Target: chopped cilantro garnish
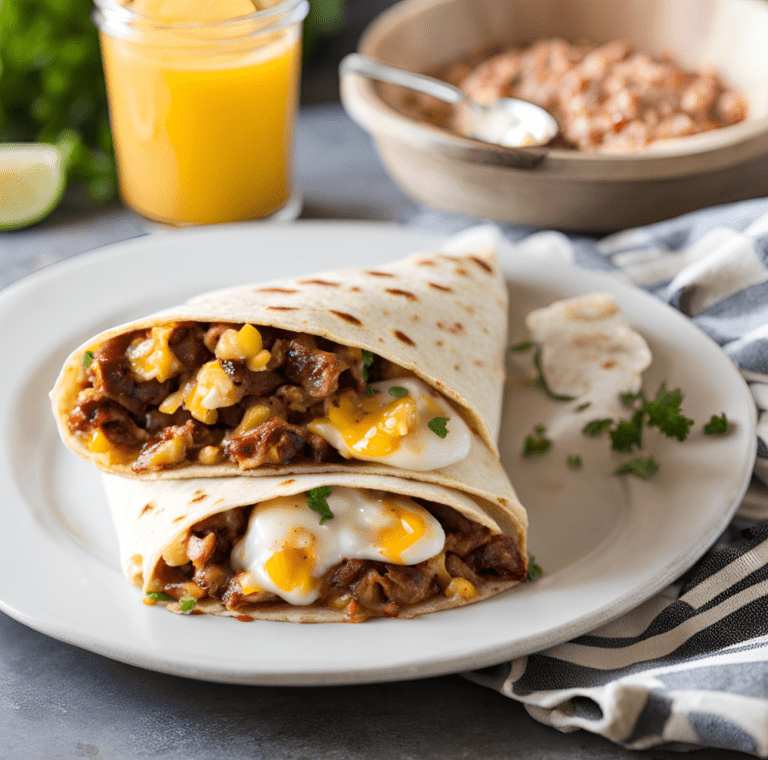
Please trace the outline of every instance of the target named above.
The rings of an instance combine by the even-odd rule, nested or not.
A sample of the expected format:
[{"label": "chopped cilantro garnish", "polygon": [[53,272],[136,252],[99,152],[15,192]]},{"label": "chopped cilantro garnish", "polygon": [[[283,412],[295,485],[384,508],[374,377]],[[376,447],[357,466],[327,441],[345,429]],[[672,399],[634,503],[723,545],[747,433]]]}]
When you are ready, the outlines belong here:
[{"label": "chopped cilantro garnish", "polygon": [[370,386],[366,386],[366,396],[370,397],[371,396],[375,395],[378,391]]},{"label": "chopped cilantro garnish", "polygon": [[576,411],[579,412],[583,411],[588,408],[591,404],[591,402],[586,402],[581,404],[576,407]]},{"label": "chopped cilantro garnish", "polygon": [[609,431],[613,450],[623,452],[632,452],[634,445],[642,449],[642,422],[643,416],[642,409],[633,415],[632,420],[620,420],[615,428]]},{"label": "chopped cilantro garnish", "polygon": [[582,431],[583,434],[588,436],[595,437],[600,435],[607,430],[612,425],[613,421],[611,418],[606,418],[602,419],[594,420],[586,424]]},{"label": "chopped cilantro garnish", "polygon": [[530,340],[525,340],[519,343],[508,347],[508,352],[523,352],[528,350],[533,347],[534,343]]},{"label": "chopped cilantro garnish", "polygon": [[148,598],[154,601],[172,601],[172,597],[171,597],[166,594],[162,592],[148,592],[146,595]]},{"label": "chopped cilantro garnish", "polygon": [[619,466],[614,472],[615,475],[633,474],[646,480],[660,468],[652,456],[646,457],[637,456]]},{"label": "chopped cilantro garnish", "polygon": [[545,427],[539,424],[534,427],[534,434],[526,437],[522,454],[524,457],[543,454],[551,448],[552,442],[548,439],[544,437]]},{"label": "chopped cilantro garnish", "polygon": [[681,414],[680,407],[682,400],[682,395],[679,390],[667,391],[664,383],[662,383],[655,400],[644,402],[643,410],[648,418],[648,426],[656,427],[667,436],[676,438],[680,441],[684,441],[693,422],[694,421],[685,417]]},{"label": "chopped cilantro garnish", "polygon": [[580,469],[582,466],[582,461],[580,455],[572,455],[567,458],[567,464],[569,468],[574,469]]},{"label": "chopped cilantro garnish", "polygon": [[93,351],[85,351],[83,357],[82,361],[82,365],[85,369],[89,367],[93,361]]},{"label": "chopped cilantro garnish", "polygon": [[180,610],[185,613],[191,611],[195,605],[195,599],[183,599],[179,601]]},{"label": "chopped cilantro garnish", "polygon": [[704,433],[710,435],[724,435],[728,430],[729,425],[725,413],[720,416],[713,415],[708,423],[704,425]]},{"label": "chopped cilantro garnish", "polygon": [[448,432],[446,425],[450,418],[445,417],[433,417],[428,423],[429,429],[441,438],[445,438],[447,436]]},{"label": "chopped cilantro garnish", "polygon": [[621,395],[621,399],[624,404],[628,406],[632,406],[636,400],[644,398],[642,391],[638,393],[625,392]]},{"label": "chopped cilantro garnish", "polygon": [[528,580],[533,580],[542,576],[543,572],[542,568],[535,561],[535,557],[530,555],[528,563],[528,574],[527,576]]},{"label": "chopped cilantro garnish", "polygon": [[374,354],[368,350],[362,349],[362,373],[363,379],[367,384],[369,380],[369,369],[372,364],[374,360]]},{"label": "chopped cilantro garnish", "polygon": [[394,397],[397,398],[405,396],[408,392],[406,388],[399,386],[393,386],[389,388],[389,394]]},{"label": "chopped cilantro garnish", "polygon": [[548,396],[553,399],[563,401],[571,401],[575,397],[555,394],[549,387],[544,377],[541,366],[541,349],[537,349],[533,360],[538,374],[535,382],[540,387],[541,387]]},{"label": "chopped cilantro garnish", "polygon": [[330,486],[321,486],[306,492],[307,503],[310,508],[321,515],[320,525],[324,524],[325,521],[334,517],[334,515],[331,511],[326,500],[330,496],[331,490]]}]

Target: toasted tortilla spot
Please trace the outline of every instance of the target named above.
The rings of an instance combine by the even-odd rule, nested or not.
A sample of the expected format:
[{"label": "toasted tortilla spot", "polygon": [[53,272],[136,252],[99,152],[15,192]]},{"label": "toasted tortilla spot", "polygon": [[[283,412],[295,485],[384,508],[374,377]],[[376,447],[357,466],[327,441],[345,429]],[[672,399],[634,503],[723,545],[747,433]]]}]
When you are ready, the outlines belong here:
[{"label": "toasted tortilla spot", "polygon": [[419,315],[417,314],[413,314],[411,317],[411,321],[415,322],[419,321]]},{"label": "toasted tortilla spot", "polygon": [[443,345],[443,341],[441,340],[437,340],[436,342],[435,340],[435,345],[442,347]]},{"label": "toasted tortilla spot", "polygon": [[439,284],[431,282],[426,283],[431,287],[444,292],[452,292],[452,288],[448,286],[439,285]]},{"label": "toasted tortilla spot", "polygon": [[306,279],[304,280],[299,280],[299,284],[313,284],[327,286],[338,287],[339,283],[324,280],[320,279]]},{"label": "toasted tortilla spot", "polygon": [[184,519],[185,519],[185,515],[181,515],[175,518],[174,517],[173,523],[178,522]]},{"label": "toasted tortilla spot", "polygon": [[408,336],[399,330],[394,330],[394,334],[398,339],[407,344],[412,346],[416,345]]},{"label": "toasted tortilla spot", "polygon": [[418,297],[412,292],[399,289],[385,289],[385,291],[391,294],[405,297],[409,300],[413,301],[417,301]]},{"label": "toasted tortilla spot", "polygon": [[436,264],[433,260],[427,259],[423,259],[415,263],[421,266],[435,266]]},{"label": "toasted tortilla spot", "polygon": [[479,367],[480,367],[484,366],[484,362],[482,360],[476,359],[475,358],[474,363],[475,365]]},{"label": "toasted tortilla spot", "polygon": [[479,258],[474,256],[470,256],[469,259],[476,263],[483,269],[489,273],[493,271],[492,267],[486,262]]},{"label": "toasted tortilla spot", "polygon": [[603,367],[605,369],[611,369],[616,366],[616,361],[612,360],[611,360],[604,362]]},{"label": "toasted tortilla spot", "polygon": [[145,505],[140,514],[140,516],[142,516],[146,513],[153,510],[156,506],[154,502],[150,502]]},{"label": "toasted tortilla spot", "polygon": [[285,481],[284,481],[279,484],[281,486],[285,486],[295,482],[295,479],[290,479]]},{"label": "toasted tortilla spot", "polygon": [[295,307],[273,306],[267,306],[266,309],[278,311],[288,311],[297,310],[297,308]]},{"label": "toasted tortilla spot", "polygon": [[207,498],[207,494],[203,490],[199,490],[194,493],[193,497],[189,503],[192,504],[203,500]]},{"label": "toasted tortilla spot", "polygon": [[219,504],[224,502],[224,500],[222,497],[214,502],[212,506],[215,506]]},{"label": "toasted tortilla spot", "polygon": [[383,272],[372,270],[367,270],[365,273],[372,276],[381,277],[394,277],[394,275],[390,273]]},{"label": "toasted tortilla spot", "polygon": [[295,289],[291,289],[276,287],[268,287],[266,288],[258,288],[253,292],[264,292],[289,293],[295,293],[300,292]]},{"label": "toasted tortilla spot", "polygon": [[455,271],[457,275],[464,276],[468,276],[469,274],[468,270],[463,267],[456,267]]},{"label": "toasted tortilla spot", "polygon": [[455,364],[453,368],[454,368],[455,371],[460,371],[460,366],[459,364]]},{"label": "toasted tortilla spot", "polygon": [[356,286],[354,286],[350,288],[351,293],[352,292],[359,292],[360,290],[360,288]]},{"label": "toasted tortilla spot", "polygon": [[347,313],[338,311],[330,310],[330,312],[352,324],[358,326],[362,326],[363,324],[359,319]]},{"label": "toasted tortilla spot", "polygon": [[251,616],[242,614],[244,615],[236,615],[235,617],[238,621],[243,622],[253,622],[255,618]]}]

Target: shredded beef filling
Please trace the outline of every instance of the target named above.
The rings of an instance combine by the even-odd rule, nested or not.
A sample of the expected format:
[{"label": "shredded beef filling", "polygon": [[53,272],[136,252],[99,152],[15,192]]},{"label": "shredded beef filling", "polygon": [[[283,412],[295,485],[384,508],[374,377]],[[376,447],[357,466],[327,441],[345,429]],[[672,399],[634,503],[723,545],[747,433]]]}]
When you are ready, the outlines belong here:
[{"label": "shredded beef filling", "polygon": [[[244,361],[220,359],[219,364],[236,389],[237,402],[216,408],[216,422],[205,425],[181,405],[171,411],[160,411],[161,404],[176,392],[187,392],[202,366],[215,359],[216,344],[227,329],[239,330],[242,325],[219,323],[210,324],[178,323],[168,332],[167,345],[182,368],[162,382],[155,379],[143,380],[134,373],[128,355],[129,348],[151,336],[148,329],[109,339],[92,352],[90,363],[82,371],[81,391],[68,420],[69,430],[90,444],[99,430],[111,445],[120,450],[136,472],[160,470],[203,459],[201,449],[208,452],[207,462],[229,460],[244,470],[266,465],[282,465],[299,461],[326,462],[340,457],[323,439],[307,430],[307,423],[324,414],[324,401],[341,387],[366,391],[361,351],[314,336],[269,328],[258,328],[269,359],[265,367],[253,372]],[[270,410],[267,419],[245,431],[236,432],[249,410],[256,405]],[[369,381],[377,378],[376,362],[369,370]]]},{"label": "shredded beef filling", "polygon": [[[430,503],[427,507],[441,523],[446,535],[445,547],[437,562],[429,560],[410,567],[369,560],[347,559],[329,571],[324,578],[320,598],[315,604],[342,610],[348,622],[360,622],[372,616],[397,617],[403,608],[443,594],[450,579],[463,578],[479,589],[485,581],[501,579],[524,581],[527,577],[527,564],[513,537],[491,534],[490,529],[469,520],[451,508]],[[155,587],[175,599],[212,597],[221,601],[229,610],[246,615],[259,603],[280,600],[270,592],[244,593],[229,560],[233,546],[245,533],[248,522],[248,508],[236,508],[211,517],[192,527],[186,546],[189,563],[171,568],[161,559],[155,574]],[[439,572],[440,559],[446,572]]]}]

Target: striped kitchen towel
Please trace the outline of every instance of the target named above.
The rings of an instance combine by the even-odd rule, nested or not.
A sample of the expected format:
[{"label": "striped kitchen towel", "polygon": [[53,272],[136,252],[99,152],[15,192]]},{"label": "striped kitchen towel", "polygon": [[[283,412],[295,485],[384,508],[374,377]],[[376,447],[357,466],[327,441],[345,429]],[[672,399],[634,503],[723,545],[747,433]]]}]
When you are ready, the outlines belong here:
[{"label": "striped kitchen towel", "polygon": [[[642,287],[684,313],[725,350],[743,372],[758,409],[758,449],[753,482],[733,522],[717,544],[678,582],[617,620],[562,645],[488,669],[465,674],[470,679],[523,703],[533,718],[564,731],[589,730],[630,748],[690,749],[704,747],[733,749],[768,758],[768,198],[697,211],[679,218],[595,239],[507,226],[500,228],[519,253],[552,262],[567,261],[588,269],[606,271]],[[478,223],[476,219],[415,208],[404,221],[410,229],[453,234]]]}]

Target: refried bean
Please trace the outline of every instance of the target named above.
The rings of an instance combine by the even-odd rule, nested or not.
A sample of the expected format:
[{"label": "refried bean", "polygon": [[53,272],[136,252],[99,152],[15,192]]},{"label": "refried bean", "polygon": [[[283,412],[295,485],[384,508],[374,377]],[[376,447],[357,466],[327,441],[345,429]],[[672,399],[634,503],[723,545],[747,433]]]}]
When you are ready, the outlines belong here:
[{"label": "refried bean", "polygon": [[[489,103],[500,97],[515,97],[535,103],[549,110],[560,124],[561,132],[557,139],[559,147],[602,153],[640,150],[654,141],[697,134],[737,123],[747,118],[747,106],[744,97],[728,87],[714,70],[691,72],[679,67],[667,53],[657,57],[636,50],[628,40],[617,40],[601,45],[572,45],[560,39],[546,39],[523,49],[510,49],[488,56],[474,55],[452,65],[438,74],[444,79],[458,86],[479,103]],[[421,98],[409,101],[417,110],[420,117],[444,127],[461,130],[461,113],[433,100]]]}]

